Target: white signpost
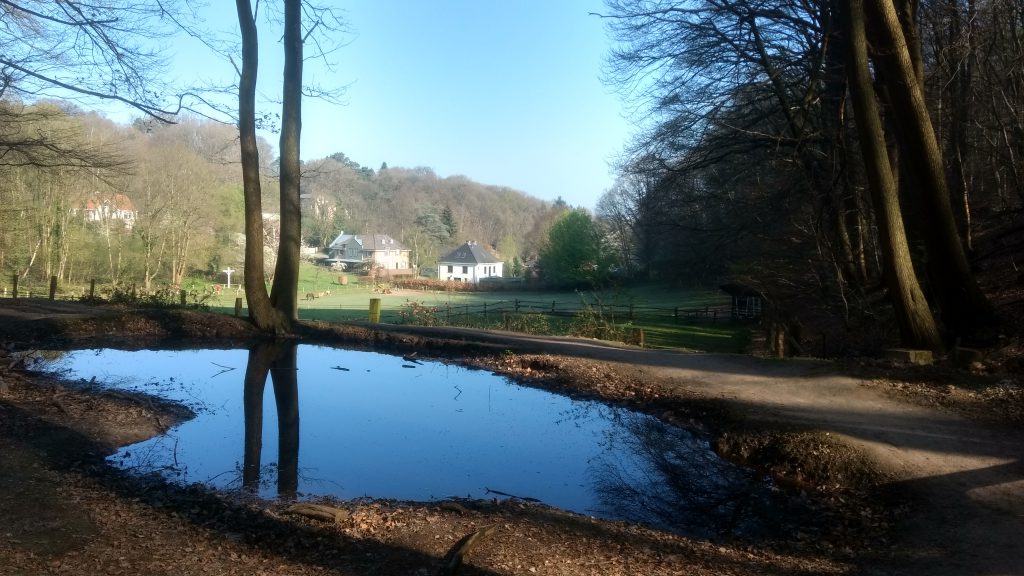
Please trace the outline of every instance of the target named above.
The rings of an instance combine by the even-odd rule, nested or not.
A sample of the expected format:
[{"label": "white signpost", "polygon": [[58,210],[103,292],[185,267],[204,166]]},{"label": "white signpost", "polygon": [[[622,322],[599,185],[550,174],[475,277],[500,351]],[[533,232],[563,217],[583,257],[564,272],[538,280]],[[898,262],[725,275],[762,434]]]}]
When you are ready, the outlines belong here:
[{"label": "white signpost", "polygon": [[221,271],[224,272],[227,276],[227,288],[230,289],[231,287],[231,274],[236,271],[234,270],[229,267]]}]

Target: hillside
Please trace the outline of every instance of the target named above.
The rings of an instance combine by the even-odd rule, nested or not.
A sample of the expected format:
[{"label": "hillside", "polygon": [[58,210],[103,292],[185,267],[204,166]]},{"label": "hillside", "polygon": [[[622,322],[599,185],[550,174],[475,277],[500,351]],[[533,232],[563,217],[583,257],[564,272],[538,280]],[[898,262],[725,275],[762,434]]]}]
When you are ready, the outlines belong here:
[{"label": "hillside", "polygon": [[[213,275],[242,257],[235,239],[244,227],[237,130],[231,126],[193,117],[180,117],[174,125],[141,119],[125,126],[67,103],[54,101],[28,105],[0,100],[0,114],[10,119],[0,131],[0,145],[29,142],[8,150],[0,169],[5,184],[0,185],[0,203],[8,209],[0,212],[0,271],[6,279],[17,273],[26,294],[56,274],[62,284],[136,283],[146,289],[180,283],[196,272]],[[303,175],[303,233],[306,244],[324,246],[340,233],[387,233],[412,248],[417,262],[431,262],[441,253],[468,239],[496,249],[505,260],[530,258],[544,234],[543,224],[560,208],[506,187],[482,185],[462,176],[439,178],[430,168],[366,168],[339,154],[305,163]],[[277,211],[278,193],[273,148],[261,140],[263,211]]]},{"label": "hillside", "polygon": [[328,242],[340,231],[355,233],[387,233],[419,252],[424,261],[430,261],[438,252],[467,240],[475,240],[496,250],[506,259],[522,255],[532,247],[531,232],[539,218],[551,209],[551,204],[506,187],[479,184],[463,176],[438,177],[429,167],[405,168],[383,166],[377,171],[359,165],[339,153],[330,157],[306,163],[303,185],[306,207],[305,225],[308,240],[313,243]]}]

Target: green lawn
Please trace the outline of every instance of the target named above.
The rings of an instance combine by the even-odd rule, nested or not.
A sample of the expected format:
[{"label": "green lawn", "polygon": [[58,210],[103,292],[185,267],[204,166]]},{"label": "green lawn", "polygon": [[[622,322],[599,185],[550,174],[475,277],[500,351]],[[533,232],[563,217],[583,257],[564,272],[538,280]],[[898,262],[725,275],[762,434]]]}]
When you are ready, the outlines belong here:
[{"label": "green lawn", "polygon": [[[546,291],[492,292],[396,291],[390,294],[374,294],[366,278],[355,275],[334,273],[305,263],[300,270],[299,293],[299,315],[301,319],[335,322],[367,322],[370,298],[381,298],[381,322],[402,323],[402,313],[410,311],[412,303],[435,309],[427,314],[429,323],[515,329],[545,334],[567,334],[575,324],[572,310],[578,310],[585,303],[590,306],[589,321],[636,336],[635,328],[643,328],[645,346],[719,352],[742,352],[749,338],[749,326],[727,321],[728,296],[717,290],[683,290],[652,285],[594,292],[558,292]],[[211,303],[211,309],[233,314],[234,293],[222,295],[220,301]],[[710,312],[708,318],[687,318],[686,311],[703,311],[706,306]],[[324,293],[328,295],[307,300],[306,293]],[[714,322],[710,316],[715,308],[722,310]],[[481,313],[485,303],[489,312],[486,317]],[[513,313],[516,301],[520,304],[519,313]],[[341,276],[347,276],[347,285],[341,284]],[[634,313],[631,320],[629,313],[631,304]],[[597,304],[605,306],[600,312]],[[549,315],[553,308],[557,315]]]}]

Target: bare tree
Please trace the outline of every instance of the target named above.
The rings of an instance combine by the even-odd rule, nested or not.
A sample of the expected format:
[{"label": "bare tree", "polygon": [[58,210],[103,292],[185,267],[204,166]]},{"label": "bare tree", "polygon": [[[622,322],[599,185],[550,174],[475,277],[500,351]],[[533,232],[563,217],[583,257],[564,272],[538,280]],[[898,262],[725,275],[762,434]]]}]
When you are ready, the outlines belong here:
[{"label": "bare tree", "polygon": [[893,110],[892,118],[898,137],[901,153],[913,178],[911,190],[926,219],[925,234],[929,253],[928,266],[932,285],[947,326],[959,334],[972,332],[992,321],[995,313],[974,277],[953,215],[944,159],[936,137],[924,93],[920,38],[916,22],[917,0],[870,0],[865,6],[871,29],[875,32],[873,60],[880,72],[880,80]]},{"label": "bare tree", "polygon": [[879,230],[890,297],[893,303],[904,344],[911,346],[941,351],[942,343],[933,316],[915,275],[903,223],[897,186],[889,159],[869,68],[863,0],[848,0],[848,11],[845,15],[850,61],[848,65],[853,107],[860,136],[861,149],[879,223]]},{"label": "bare tree", "polygon": [[[258,69],[258,32],[252,3],[248,0],[236,0],[242,43],[242,62],[240,70],[238,120],[240,132],[246,219],[245,287],[251,318],[262,330],[286,333],[297,318],[298,302],[297,292],[301,238],[301,164],[299,151],[301,128],[301,103],[304,92],[303,83],[304,43],[310,41],[315,43],[318,56],[326,56],[325,45],[318,42],[319,34],[342,30],[341,21],[331,10],[317,7],[300,0],[285,0],[283,14],[284,72],[280,143],[280,239],[271,293],[266,292],[263,259],[262,193],[256,132],[256,81]],[[306,88],[305,92],[331,98],[331,92]]]},{"label": "bare tree", "polygon": [[93,102],[98,100],[122,103],[155,118],[166,119],[184,109],[185,93],[174,95],[162,80],[166,63],[163,55],[166,41],[175,30],[169,23],[188,20],[187,4],[170,1],[115,0],[107,2],[85,2],[78,0],[0,0],[0,19],[4,24],[0,29],[0,98],[32,100],[51,97]]}]

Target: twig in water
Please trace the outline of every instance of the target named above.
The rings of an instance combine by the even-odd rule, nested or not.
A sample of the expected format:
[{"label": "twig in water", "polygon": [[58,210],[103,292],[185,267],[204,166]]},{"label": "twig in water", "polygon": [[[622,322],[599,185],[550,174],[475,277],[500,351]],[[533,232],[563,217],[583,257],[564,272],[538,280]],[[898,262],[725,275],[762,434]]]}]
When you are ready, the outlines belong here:
[{"label": "twig in water", "polygon": [[231,371],[236,370],[236,367],[231,367],[218,364],[214,362],[210,363],[222,369],[211,377],[215,377],[227,372]]},{"label": "twig in water", "polygon": [[509,498],[516,499],[528,502],[541,502],[539,499],[531,497],[523,497],[492,489],[485,487],[485,493],[508,497]]}]

